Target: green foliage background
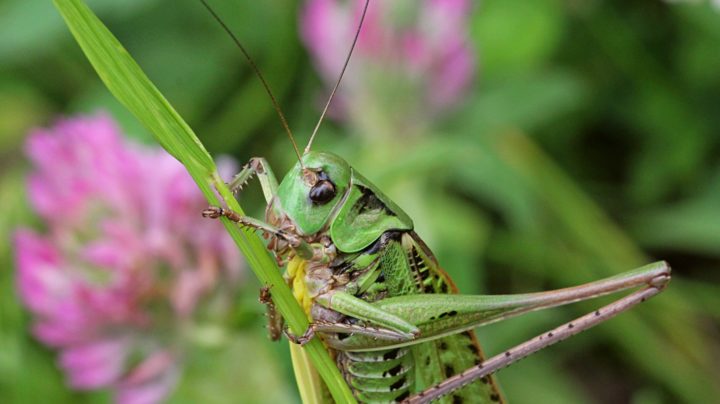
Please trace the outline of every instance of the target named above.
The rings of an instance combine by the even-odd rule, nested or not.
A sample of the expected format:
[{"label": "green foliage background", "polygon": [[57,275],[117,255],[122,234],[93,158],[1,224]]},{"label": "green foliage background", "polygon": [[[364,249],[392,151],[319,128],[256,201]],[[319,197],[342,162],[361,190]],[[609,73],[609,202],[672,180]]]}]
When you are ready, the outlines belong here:
[{"label": "green foliage background", "polygon": [[[422,235],[465,293],[504,293],[534,291],[573,285],[632,268],[655,259],[668,259],[675,271],[669,291],[628,314],[538,354],[498,373],[510,402],[528,403],[627,402],[639,403],[717,402],[720,395],[720,56],[720,12],[703,5],[671,5],[656,1],[583,2],[488,0],[478,5],[472,17],[472,38],[480,57],[476,83],[466,103],[422,138],[405,138],[393,133],[364,133],[327,121],[315,146],[344,156],[410,213]],[[61,115],[109,109],[128,133],[151,144],[153,138],[104,88],[50,2],[6,0],[0,5],[0,237],[0,402],[106,402],[107,394],[68,392],[54,363],[54,355],[28,336],[29,317],[18,304],[13,282],[11,230],[19,224],[35,224],[24,199],[23,180],[27,165],[19,151],[28,128],[48,124]],[[88,2],[197,133],[212,155],[230,154],[242,162],[257,154],[268,158],[278,174],[290,167],[295,157],[265,94],[238,52],[196,1],[132,0],[121,1],[97,0]],[[171,402],[285,402],[297,400],[285,345],[265,341],[262,312],[251,280],[227,326],[227,339],[195,349],[187,361],[187,372]],[[298,2],[282,0],[256,2],[217,2],[218,10],[249,49],[280,100],[300,141],[306,140],[319,112],[321,85],[297,36]],[[534,314],[479,330],[486,351],[492,354],[595,307],[595,302]],[[260,188],[254,186],[243,192],[243,205],[262,215]]]}]

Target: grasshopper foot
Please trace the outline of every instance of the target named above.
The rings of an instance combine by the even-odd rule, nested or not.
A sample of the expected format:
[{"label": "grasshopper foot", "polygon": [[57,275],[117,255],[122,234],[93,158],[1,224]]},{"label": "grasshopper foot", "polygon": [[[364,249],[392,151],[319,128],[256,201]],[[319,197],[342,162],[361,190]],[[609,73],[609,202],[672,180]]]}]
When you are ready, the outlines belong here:
[{"label": "grasshopper foot", "polygon": [[260,303],[268,305],[273,304],[272,298],[270,292],[270,290],[271,286],[264,286],[260,288],[259,299],[258,299]]},{"label": "grasshopper foot", "polygon": [[231,210],[220,207],[214,206],[210,206],[202,211],[202,216],[206,218],[217,219],[223,217],[227,218],[234,222],[244,224],[243,217],[236,212]]},{"label": "grasshopper foot", "polygon": [[220,207],[216,207],[212,206],[207,208],[202,211],[202,216],[206,218],[216,219],[224,215],[223,214],[224,209]]},{"label": "grasshopper foot", "polygon": [[216,206],[210,206],[202,211],[202,216],[206,218],[217,219],[223,217],[225,217],[234,222],[239,224],[248,226],[248,225],[252,226],[252,224],[247,223],[247,219],[238,213],[232,210]]},{"label": "grasshopper foot", "polygon": [[309,342],[315,335],[315,326],[311,322],[304,334],[300,336],[298,336],[289,331],[289,330],[286,326],[283,330],[283,334],[292,342],[301,346],[303,346]]}]

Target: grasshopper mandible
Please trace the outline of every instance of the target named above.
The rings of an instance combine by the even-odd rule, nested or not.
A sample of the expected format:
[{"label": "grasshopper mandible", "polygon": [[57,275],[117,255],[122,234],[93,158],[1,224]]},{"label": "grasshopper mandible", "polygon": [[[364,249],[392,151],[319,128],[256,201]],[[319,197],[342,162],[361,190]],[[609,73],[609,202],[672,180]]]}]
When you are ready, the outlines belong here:
[{"label": "grasshopper mandible", "polygon": [[[331,153],[312,151],[311,144],[342,77],[342,72],[304,152],[300,153],[277,103],[271,98],[298,156],[298,162],[279,183],[265,158],[253,158],[229,184],[238,190],[254,176],[259,179],[267,204],[265,221],[240,215],[223,207],[210,207],[203,212],[204,217],[217,218],[223,216],[241,225],[262,231],[269,240],[267,247],[281,264],[287,265],[285,277],[312,323],[304,335],[286,334],[293,343],[301,345],[315,337],[322,338],[356,397],[361,402],[404,402],[491,403],[504,401],[492,376],[495,371],[554,343],[574,335],[614,316],[659,293],[670,281],[670,267],[664,262],[659,262],[613,277],[569,288],[536,293],[505,295],[461,295],[421,238],[414,232],[411,218],[388,197],[341,158]],[[472,328],[532,311],[571,303],[625,290],[640,289],[608,305],[485,360]],[[283,330],[281,318],[273,309],[270,289],[264,287],[260,298],[269,308],[271,337],[278,340]],[[367,0],[358,30],[345,64],[349,61],[368,6]],[[303,360],[302,351],[291,344],[295,360]],[[322,402],[321,394],[315,397],[303,396],[305,402]],[[251,60],[252,66],[270,94],[267,84]],[[248,58],[247,54],[232,33],[220,22]],[[201,0],[217,20],[217,15]]]}]

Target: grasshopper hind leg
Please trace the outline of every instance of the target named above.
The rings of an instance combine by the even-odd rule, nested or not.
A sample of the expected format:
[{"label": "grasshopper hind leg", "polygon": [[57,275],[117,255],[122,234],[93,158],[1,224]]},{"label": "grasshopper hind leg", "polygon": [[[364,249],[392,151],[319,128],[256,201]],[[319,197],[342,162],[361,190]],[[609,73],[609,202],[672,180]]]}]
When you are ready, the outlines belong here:
[{"label": "grasshopper hind leg", "polygon": [[534,338],[505,351],[434,386],[407,399],[402,403],[428,403],[452,392],[478,379],[490,375],[499,370],[544,348],[566,339],[616,316],[660,293],[667,285],[670,280],[670,270],[665,263],[665,271],[647,280],[647,287],[637,291],[601,308],[539,335]]}]

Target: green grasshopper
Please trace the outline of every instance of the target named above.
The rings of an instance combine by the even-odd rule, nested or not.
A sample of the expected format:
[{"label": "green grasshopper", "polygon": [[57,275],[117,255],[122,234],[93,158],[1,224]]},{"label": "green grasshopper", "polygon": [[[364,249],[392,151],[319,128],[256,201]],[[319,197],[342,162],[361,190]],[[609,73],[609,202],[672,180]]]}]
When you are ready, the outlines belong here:
[{"label": "green grasshopper", "polygon": [[[670,281],[670,267],[664,262],[659,262],[613,277],[574,287],[537,293],[505,295],[461,295],[427,246],[415,232],[411,218],[378,188],[341,158],[331,153],[311,151],[312,140],[331,100],[332,94],[305,150],[301,155],[278,107],[274,104],[298,154],[298,162],[279,183],[265,158],[253,158],[229,184],[239,190],[255,175],[259,180],[267,203],[265,221],[244,216],[222,207],[209,207],[202,214],[210,218],[226,217],[240,225],[260,230],[268,240],[268,247],[280,264],[287,265],[285,277],[312,323],[305,334],[297,336],[283,330],[281,317],[275,314],[269,287],[261,290],[261,300],[269,306],[271,338],[278,339],[283,331],[293,343],[291,349],[298,379],[309,380],[316,388],[300,388],[304,402],[324,402],[327,396],[299,346],[318,336],[327,346],[356,398],[361,402],[458,403],[495,403],[504,401],[492,373],[553,343],[574,335],[614,316],[659,293]],[[641,289],[608,305],[485,360],[472,328],[532,311],[571,303],[629,289]],[[350,59],[354,42],[345,65]]]}]

